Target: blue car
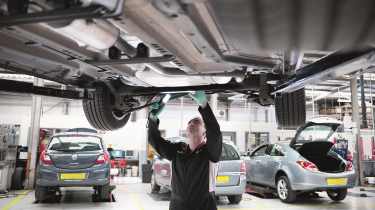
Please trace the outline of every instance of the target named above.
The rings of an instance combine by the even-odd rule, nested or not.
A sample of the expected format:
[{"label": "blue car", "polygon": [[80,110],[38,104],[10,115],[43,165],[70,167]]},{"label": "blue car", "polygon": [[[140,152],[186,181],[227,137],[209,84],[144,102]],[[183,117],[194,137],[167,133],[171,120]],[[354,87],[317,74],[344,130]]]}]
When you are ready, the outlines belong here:
[{"label": "blue car", "polygon": [[93,187],[98,198],[102,200],[110,199],[110,160],[108,152],[104,148],[101,137],[94,133],[76,132],[68,132],[55,135],[51,138],[46,150],[41,153],[39,164],[37,170],[36,180],[35,199],[40,202],[45,201],[53,197],[55,197],[60,187]]}]

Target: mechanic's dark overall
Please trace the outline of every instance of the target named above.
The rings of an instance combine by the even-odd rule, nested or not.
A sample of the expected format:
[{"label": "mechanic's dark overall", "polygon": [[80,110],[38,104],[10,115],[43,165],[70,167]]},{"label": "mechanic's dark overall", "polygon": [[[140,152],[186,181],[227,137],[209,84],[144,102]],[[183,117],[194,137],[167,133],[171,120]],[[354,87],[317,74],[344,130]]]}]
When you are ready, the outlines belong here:
[{"label": "mechanic's dark overall", "polygon": [[209,192],[209,161],[214,162],[218,162],[222,151],[222,137],[219,125],[208,103],[205,108],[199,107],[199,111],[203,119],[205,125],[207,142],[193,151],[191,151],[189,146],[184,143],[172,143],[163,139],[158,128],[159,120],[157,119],[149,119],[148,140],[161,157],[166,158],[172,162],[172,181],[171,179],[172,193],[170,203],[170,210],[217,210],[214,192]]}]

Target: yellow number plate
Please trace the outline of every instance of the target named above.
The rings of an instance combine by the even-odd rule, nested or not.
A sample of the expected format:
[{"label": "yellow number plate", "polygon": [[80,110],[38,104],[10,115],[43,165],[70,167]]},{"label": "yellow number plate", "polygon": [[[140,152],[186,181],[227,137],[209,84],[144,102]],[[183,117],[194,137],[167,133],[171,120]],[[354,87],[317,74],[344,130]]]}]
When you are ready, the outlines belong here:
[{"label": "yellow number plate", "polygon": [[230,182],[229,181],[229,176],[217,176],[216,179],[217,183],[222,184]]},{"label": "yellow number plate", "polygon": [[63,180],[82,180],[86,179],[86,173],[61,173],[60,175],[60,179]]},{"label": "yellow number plate", "polygon": [[338,186],[347,185],[347,178],[327,178],[327,185],[332,186]]}]

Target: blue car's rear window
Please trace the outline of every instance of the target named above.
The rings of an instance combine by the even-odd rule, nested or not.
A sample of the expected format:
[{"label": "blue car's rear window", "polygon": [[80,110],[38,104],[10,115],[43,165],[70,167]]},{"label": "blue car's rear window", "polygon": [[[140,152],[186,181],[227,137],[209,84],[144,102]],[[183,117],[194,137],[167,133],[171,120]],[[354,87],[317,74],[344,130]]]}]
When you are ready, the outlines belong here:
[{"label": "blue car's rear window", "polygon": [[56,136],[51,139],[48,149],[48,150],[57,151],[71,151],[75,152],[82,151],[95,151],[102,150],[101,142],[100,138],[93,136]]}]

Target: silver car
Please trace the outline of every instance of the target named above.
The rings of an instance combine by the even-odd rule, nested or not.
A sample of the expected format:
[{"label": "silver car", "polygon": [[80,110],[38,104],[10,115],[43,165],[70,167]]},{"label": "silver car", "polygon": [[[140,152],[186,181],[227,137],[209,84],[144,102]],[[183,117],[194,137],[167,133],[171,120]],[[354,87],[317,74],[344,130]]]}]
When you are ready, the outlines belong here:
[{"label": "silver car", "polygon": [[[242,195],[245,191],[246,185],[246,169],[245,162],[241,159],[238,151],[232,143],[228,142],[223,142],[223,147],[221,157],[219,162],[218,173],[216,179],[216,185],[215,196],[227,196],[230,203],[234,204],[238,204],[242,199]],[[151,183],[152,192],[156,193],[162,188],[171,191],[171,165],[169,160],[156,157],[154,161],[153,167],[153,171]],[[180,137],[166,139],[173,142],[178,142],[185,141],[185,139]]]},{"label": "silver car", "polygon": [[283,144],[279,143],[262,145],[257,148],[250,154],[250,158],[247,162],[247,177],[249,184],[255,189],[262,188],[275,189],[281,201],[286,202],[294,202],[298,194],[302,193],[320,191],[326,191],[329,197],[333,200],[337,201],[342,200],[346,197],[347,189],[355,186],[355,172],[351,162],[344,160],[341,156],[334,152],[332,148],[334,144],[330,141],[343,126],[341,122],[327,118],[320,118],[307,123],[298,130],[294,139],[288,144]]},{"label": "silver car", "polygon": [[101,137],[94,133],[72,132],[58,134],[53,136],[48,145],[47,149],[40,154],[40,160],[37,170],[35,196],[37,201],[42,202],[56,197],[56,193],[59,192],[59,187],[71,187],[75,186],[90,187],[94,187],[97,197],[102,200],[110,199],[110,164],[109,155],[103,146]]}]

